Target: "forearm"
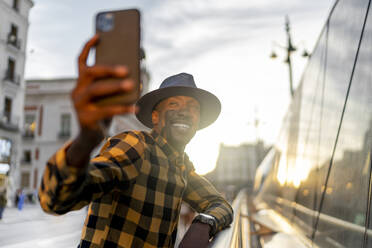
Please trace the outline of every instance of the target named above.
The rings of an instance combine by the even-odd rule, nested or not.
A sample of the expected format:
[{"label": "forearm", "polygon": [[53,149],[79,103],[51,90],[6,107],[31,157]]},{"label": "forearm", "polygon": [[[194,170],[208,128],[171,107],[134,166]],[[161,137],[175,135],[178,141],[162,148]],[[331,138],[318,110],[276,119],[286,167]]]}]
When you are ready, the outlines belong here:
[{"label": "forearm", "polygon": [[39,191],[39,196],[40,204],[43,210],[49,213],[62,214],[71,210],[80,208],[87,204],[76,205],[77,200],[83,189],[83,183],[86,177],[86,168],[78,168],[66,165],[66,151],[71,144],[67,144],[56,152],[48,161],[44,171]]},{"label": "forearm", "polygon": [[[87,140],[78,138],[74,141],[75,148],[71,148],[72,144],[67,144],[53,155],[53,157],[49,160],[45,169],[39,193],[40,203],[43,209],[47,212],[62,214],[71,210],[76,210],[99,198],[115,189],[120,184],[119,190],[125,190],[135,179],[139,174],[141,159],[143,152],[143,146],[140,142],[136,142],[136,137],[132,134],[123,134],[118,137],[112,137],[102,148],[98,156],[88,162],[85,159],[90,150],[98,140],[94,139],[87,144],[88,148],[80,148],[85,150],[79,151],[78,147],[83,147]],[[67,152],[74,156],[72,151],[76,152],[78,159],[74,157],[75,161],[73,166],[66,160]],[[132,151],[135,150],[138,157],[134,157],[132,152],[129,158],[125,152]],[[135,143],[134,147],[126,142],[126,141]],[[132,161],[138,161],[133,164]]]},{"label": "forearm", "polygon": [[221,230],[231,224],[233,216],[233,211],[230,205],[221,195],[205,178],[201,177],[194,172],[190,172],[189,181],[186,191],[184,199],[190,206],[198,212],[207,214],[212,216],[216,218],[217,224],[217,231]]},{"label": "forearm", "polygon": [[87,176],[88,165],[90,160],[90,153],[99,143],[103,137],[101,133],[83,129],[75,140],[71,144],[67,144],[61,149],[48,161],[39,191],[39,195],[41,206],[45,211],[60,214],[74,209],[78,209],[89,203],[88,201],[84,202],[80,201],[79,195],[85,194],[83,184]]},{"label": "forearm", "polygon": [[233,215],[233,210],[229,203],[226,201],[221,197],[210,203],[203,212],[204,213],[210,215],[211,215],[216,218],[217,224],[217,232],[225,228],[231,224],[232,223]]},{"label": "forearm", "polygon": [[77,138],[73,141],[69,147],[66,152],[66,161],[67,165],[77,168],[83,168],[87,166],[89,162],[91,153],[97,145],[101,142],[104,137],[100,130],[91,130],[84,128],[82,128]]}]

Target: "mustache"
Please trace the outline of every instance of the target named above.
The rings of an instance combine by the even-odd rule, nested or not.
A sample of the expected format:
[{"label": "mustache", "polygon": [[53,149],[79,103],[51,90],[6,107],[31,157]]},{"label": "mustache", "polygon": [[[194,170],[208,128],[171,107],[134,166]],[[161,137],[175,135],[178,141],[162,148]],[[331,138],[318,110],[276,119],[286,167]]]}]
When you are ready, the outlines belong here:
[{"label": "mustache", "polygon": [[191,125],[192,123],[192,117],[188,115],[180,114],[179,115],[179,111],[173,110],[168,110],[167,112],[166,110],[165,117],[166,121],[171,123],[180,122],[185,123]]}]

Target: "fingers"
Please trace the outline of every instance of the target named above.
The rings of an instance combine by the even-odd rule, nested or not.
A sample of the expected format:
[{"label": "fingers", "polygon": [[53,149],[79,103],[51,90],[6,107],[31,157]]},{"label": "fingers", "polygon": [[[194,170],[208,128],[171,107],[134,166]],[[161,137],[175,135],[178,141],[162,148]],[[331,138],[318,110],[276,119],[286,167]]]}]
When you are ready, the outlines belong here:
[{"label": "fingers", "polygon": [[87,66],[86,65],[87,59],[89,55],[90,49],[97,44],[97,43],[99,39],[99,35],[97,34],[96,34],[85,44],[80,55],[79,56],[78,60],[79,68]]},{"label": "fingers", "polygon": [[94,66],[86,68],[86,72],[95,79],[103,78],[107,77],[124,78],[128,76],[129,75],[129,71],[127,67],[125,66],[114,66],[116,67],[110,66],[109,66],[98,65]]},{"label": "fingers", "polygon": [[82,103],[86,103],[90,101],[95,98],[107,96],[114,94],[127,93],[134,89],[134,82],[131,80],[125,80],[120,82],[102,83],[97,82],[89,86],[85,91],[80,94],[80,102]]},{"label": "fingers", "polygon": [[102,120],[111,118],[116,115],[126,114],[129,113],[133,113],[136,111],[136,107],[134,105],[126,106],[122,105],[118,105],[99,107],[96,106],[91,104],[92,105],[87,106],[85,110],[86,111],[83,111],[79,112],[78,116],[80,124],[85,127],[93,129],[97,127],[97,123]]},{"label": "fingers", "polygon": [[101,107],[97,110],[98,116],[99,114],[101,118],[99,119],[104,119],[109,118],[115,115],[117,115],[129,113],[134,113],[136,108],[135,107],[134,105],[127,106],[119,105],[114,105],[116,106],[111,106]]},{"label": "fingers", "polygon": [[[135,89],[135,85],[133,81],[128,79],[129,71],[127,67],[123,66],[107,66],[103,65],[87,66],[87,60],[89,55],[90,49],[96,45],[99,40],[99,36],[95,35],[85,44],[80,54],[78,59],[79,75],[76,86],[71,93],[71,97],[74,103],[75,109],[79,118],[80,125],[85,126],[96,127],[100,120],[110,118],[115,115],[127,113],[136,111],[135,110],[134,106],[113,105],[101,107],[95,104],[94,99],[109,96],[115,94],[131,93]],[[124,81],[113,81],[105,82],[99,80],[115,78],[123,80]]]}]

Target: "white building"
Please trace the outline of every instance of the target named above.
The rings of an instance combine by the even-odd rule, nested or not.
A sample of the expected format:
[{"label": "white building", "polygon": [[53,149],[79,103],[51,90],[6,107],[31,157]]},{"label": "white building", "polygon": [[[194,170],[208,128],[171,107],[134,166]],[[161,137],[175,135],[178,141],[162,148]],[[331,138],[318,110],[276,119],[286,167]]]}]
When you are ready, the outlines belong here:
[{"label": "white building", "polygon": [[[22,159],[20,171],[20,188],[24,189],[26,194],[30,194],[37,190],[47,161],[64,143],[78,134],[79,128],[72,102],[70,98],[70,94],[76,83],[76,78],[60,78],[62,79],[38,80],[27,80],[26,94],[24,111],[24,117],[26,130],[23,136]],[[139,122],[133,114],[122,116],[115,116],[108,134],[112,135],[124,131],[133,129],[142,130],[146,129]],[[146,83],[144,88],[148,90],[148,75],[143,75],[142,78]]]},{"label": "white building", "polygon": [[41,175],[44,169],[47,159],[71,137],[74,137],[78,132],[78,126],[70,98],[70,93],[75,84],[75,79],[68,78],[66,79],[40,80],[31,80],[26,82],[26,91],[24,111],[24,121],[25,131],[23,136],[22,156],[20,171],[20,182],[19,187],[23,189],[26,194],[34,192],[38,187]]},{"label": "white building", "polygon": [[8,196],[14,196],[15,190],[19,183],[18,179],[19,177],[18,170],[20,158],[20,142],[23,119],[24,91],[25,86],[24,79],[24,74],[26,50],[27,36],[29,24],[28,19],[30,10],[33,6],[32,0],[0,0],[0,188],[8,188]]}]

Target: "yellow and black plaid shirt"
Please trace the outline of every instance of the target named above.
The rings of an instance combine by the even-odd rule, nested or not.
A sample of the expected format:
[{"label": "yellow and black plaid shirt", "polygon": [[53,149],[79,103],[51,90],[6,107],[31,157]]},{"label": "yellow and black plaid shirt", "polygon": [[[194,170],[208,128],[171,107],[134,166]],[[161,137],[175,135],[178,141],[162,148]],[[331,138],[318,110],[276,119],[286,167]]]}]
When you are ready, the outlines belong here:
[{"label": "yellow and black plaid shirt", "polygon": [[67,165],[65,157],[67,145],[61,149],[48,161],[39,191],[40,204],[45,211],[58,214],[63,214],[69,211],[79,209],[91,203],[82,233],[81,248],[94,247],[174,247],[181,202],[182,200],[188,203],[194,210],[214,216],[218,224],[216,229],[220,230],[232,222],[232,208],[208,181],[195,173],[194,168],[185,153],[181,155],[167,143],[165,139],[152,130],[152,133],[133,131],[120,134],[109,139],[98,156],[91,160],[90,164],[84,169],[78,169]]}]

